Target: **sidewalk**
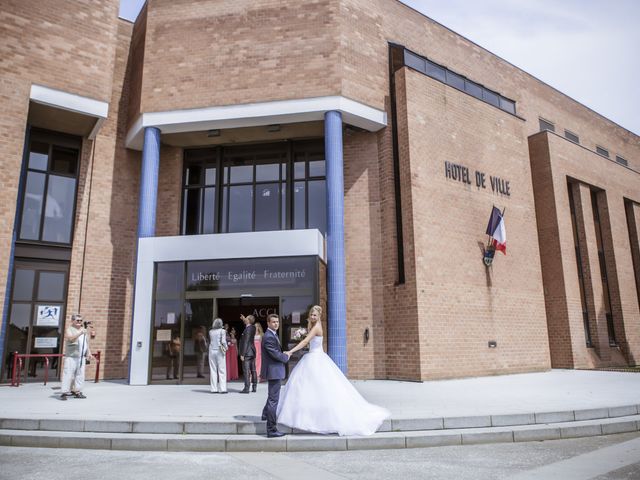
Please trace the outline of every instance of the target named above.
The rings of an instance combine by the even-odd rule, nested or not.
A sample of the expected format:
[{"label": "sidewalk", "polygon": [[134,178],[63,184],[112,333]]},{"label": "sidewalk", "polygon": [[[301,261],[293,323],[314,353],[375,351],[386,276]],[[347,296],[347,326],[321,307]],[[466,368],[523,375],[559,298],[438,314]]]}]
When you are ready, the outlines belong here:
[{"label": "sidewalk", "polygon": [[275,439],[266,438],[265,422],[259,418],[268,392],[265,384],[259,384],[257,393],[238,394],[244,384],[237,382],[229,384],[229,395],[212,395],[207,385],[176,385],[130,386],[120,381],[86,385],[87,399],[59,400],[59,384],[29,384],[18,387],[0,387],[0,445],[59,448],[118,450],[231,452],[244,451],[301,451],[423,448],[437,446],[551,440],[640,431],[640,373],[555,370],[550,372],[417,383],[396,381],[358,381],[353,383],[368,401],[390,409],[391,418],[384,421],[375,434],[368,436],[313,435],[280,425],[278,429],[290,435]]},{"label": "sidewalk", "polygon": [[[380,380],[352,382],[368,401],[386,407],[391,411],[392,419],[423,418],[444,418],[489,415],[505,415],[609,408],[640,404],[640,374],[596,371],[554,370],[548,372],[423,382],[424,383]],[[45,386],[41,384],[24,384],[17,388],[6,386],[0,387],[0,418],[68,419],[128,421],[187,421],[194,422],[252,420],[260,414],[266,398],[266,384],[259,384],[257,393],[246,395],[235,393],[243,387],[242,383],[230,383],[228,396],[209,394],[208,385],[172,385],[130,386],[122,382],[107,381],[96,384],[90,382],[85,385],[86,400],[70,399],[66,402],[58,401],[59,382],[51,382]]]}]

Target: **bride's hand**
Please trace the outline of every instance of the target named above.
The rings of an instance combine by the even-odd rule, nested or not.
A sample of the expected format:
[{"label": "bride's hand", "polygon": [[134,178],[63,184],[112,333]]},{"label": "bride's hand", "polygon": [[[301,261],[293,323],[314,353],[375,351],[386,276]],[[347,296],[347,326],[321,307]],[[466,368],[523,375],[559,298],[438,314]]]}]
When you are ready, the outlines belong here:
[{"label": "bride's hand", "polygon": [[290,350],[289,351],[285,351],[284,353],[289,356],[293,355],[292,354]]}]

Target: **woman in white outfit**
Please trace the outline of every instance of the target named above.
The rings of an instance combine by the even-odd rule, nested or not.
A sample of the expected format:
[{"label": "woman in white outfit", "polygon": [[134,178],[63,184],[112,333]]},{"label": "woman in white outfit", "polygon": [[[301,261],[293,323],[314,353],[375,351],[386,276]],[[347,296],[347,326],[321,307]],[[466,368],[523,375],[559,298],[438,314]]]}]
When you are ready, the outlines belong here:
[{"label": "woman in white outfit", "polygon": [[306,338],[290,351],[284,353],[291,354],[310,344],[310,352],[304,355],[293,370],[281,394],[277,412],[277,422],[298,429],[322,434],[335,433],[342,435],[369,435],[375,433],[383,421],[391,415],[386,409],[369,403],[365,400],[327,354],[322,350],[323,328],[320,320],[322,312],[321,306],[313,306],[309,312],[309,332]]},{"label": "woman in white outfit", "polygon": [[[227,393],[226,376],[226,333],[223,328],[223,321],[219,318],[215,318],[212,328],[209,332],[209,349],[210,383],[211,393]],[[224,346],[224,350],[221,348]]]}]

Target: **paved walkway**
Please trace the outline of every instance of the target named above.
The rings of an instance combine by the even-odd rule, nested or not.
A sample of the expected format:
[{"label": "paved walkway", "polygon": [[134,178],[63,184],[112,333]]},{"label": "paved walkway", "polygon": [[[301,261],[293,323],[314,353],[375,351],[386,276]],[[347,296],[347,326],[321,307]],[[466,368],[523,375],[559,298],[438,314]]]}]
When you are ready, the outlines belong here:
[{"label": "paved walkway", "polygon": [[[554,370],[548,372],[425,382],[381,381],[354,381],[355,386],[368,401],[389,408],[393,419],[414,418],[437,418],[565,411],[640,405],[640,374],[596,371]],[[0,418],[81,419],[135,421],[226,421],[239,420],[258,421],[266,396],[266,384],[259,384],[257,393],[246,395],[235,393],[243,387],[241,383],[231,382],[228,395],[209,394],[208,385],[174,385],[130,386],[122,382],[87,383],[85,389],[87,400],[69,399],[66,403],[58,400],[59,382],[52,382],[45,386],[41,384],[24,384],[19,387],[0,386]]]}]

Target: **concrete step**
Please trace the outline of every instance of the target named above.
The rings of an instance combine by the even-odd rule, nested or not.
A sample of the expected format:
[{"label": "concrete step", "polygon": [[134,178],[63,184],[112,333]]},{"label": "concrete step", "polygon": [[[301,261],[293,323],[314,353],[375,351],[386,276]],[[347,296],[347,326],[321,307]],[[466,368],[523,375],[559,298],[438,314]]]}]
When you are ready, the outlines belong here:
[{"label": "concrete step", "polygon": [[[225,419],[201,417],[197,418],[168,420],[158,419],[144,421],[108,418],[94,419],[61,418],[0,418],[0,430],[28,430],[109,433],[162,434],[266,435],[266,424],[257,417],[246,416],[239,419]],[[385,421],[377,432],[402,432],[512,426],[570,422],[585,420],[615,418],[640,414],[640,404],[605,408],[517,414],[430,418],[393,418]],[[282,425],[281,430],[286,433],[307,433],[291,429]]]},{"label": "concrete step", "polygon": [[271,439],[256,435],[189,433],[135,433],[60,431],[0,429],[0,445],[30,447],[160,451],[205,451],[209,452],[256,451],[290,452],[297,451],[326,451],[384,449],[419,448],[436,446],[535,441],[593,436],[640,431],[640,414],[609,418],[599,418],[587,420],[521,425],[410,431],[381,432],[365,437],[342,437],[331,435],[292,434],[281,438]]}]

